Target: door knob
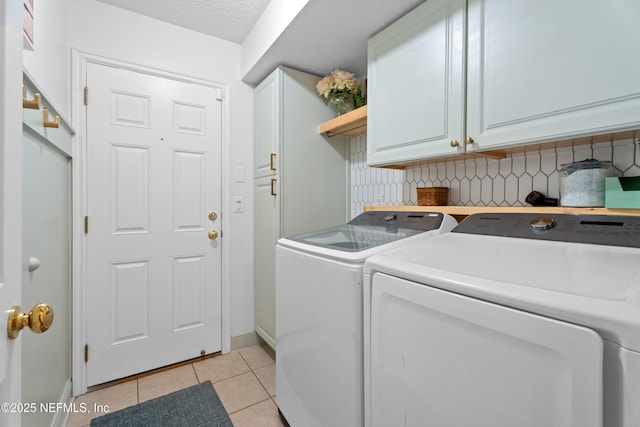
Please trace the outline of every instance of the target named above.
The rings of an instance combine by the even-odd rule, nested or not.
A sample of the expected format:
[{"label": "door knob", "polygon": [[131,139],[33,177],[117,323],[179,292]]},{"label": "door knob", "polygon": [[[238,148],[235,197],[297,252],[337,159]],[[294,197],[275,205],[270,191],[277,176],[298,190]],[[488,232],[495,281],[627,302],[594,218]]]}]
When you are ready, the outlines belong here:
[{"label": "door knob", "polygon": [[450,146],[453,147],[457,147],[459,146],[459,142],[455,139],[453,139],[452,141],[451,139]]},{"label": "door knob", "polygon": [[218,232],[214,230],[212,230],[208,232],[208,236],[210,240],[214,240],[217,239],[218,235]]},{"label": "door knob", "polygon": [[52,325],[54,317],[54,313],[52,307],[45,303],[41,303],[35,305],[28,314],[22,312],[20,306],[13,306],[9,311],[7,326],[8,337],[11,339],[15,339],[26,325],[35,333],[39,334],[47,331]]}]

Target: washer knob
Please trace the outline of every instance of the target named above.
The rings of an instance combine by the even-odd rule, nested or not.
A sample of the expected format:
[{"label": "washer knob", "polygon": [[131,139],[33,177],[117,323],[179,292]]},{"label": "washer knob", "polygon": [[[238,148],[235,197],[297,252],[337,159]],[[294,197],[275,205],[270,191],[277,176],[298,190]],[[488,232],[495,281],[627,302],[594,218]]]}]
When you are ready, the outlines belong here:
[{"label": "washer knob", "polygon": [[530,221],[530,225],[533,230],[537,231],[541,231],[548,230],[556,226],[556,222],[552,218],[548,217],[537,217]]},{"label": "washer knob", "polygon": [[396,219],[397,219],[397,215],[392,213],[385,216],[384,219],[386,222],[390,222]]}]

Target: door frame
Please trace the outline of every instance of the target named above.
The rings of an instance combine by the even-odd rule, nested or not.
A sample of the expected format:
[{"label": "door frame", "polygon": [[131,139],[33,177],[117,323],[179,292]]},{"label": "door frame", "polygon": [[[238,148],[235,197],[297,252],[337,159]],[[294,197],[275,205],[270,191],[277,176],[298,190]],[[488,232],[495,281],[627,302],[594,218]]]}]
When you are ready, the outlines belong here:
[{"label": "door frame", "polygon": [[87,319],[88,313],[86,288],[87,284],[87,236],[84,232],[84,218],[87,213],[88,190],[87,185],[87,149],[86,108],[84,108],[84,88],[86,84],[86,69],[88,63],[114,67],[126,70],[200,85],[216,89],[222,102],[222,120],[221,172],[221,229],[224,233],[221,243],[221,274],[222,354],[230,352],[231,343],[230,310],[230,261],[228,255],[230,251],[230,231],[229,220],[231,216],[230,205],[230,142],[229,85],[133,63],[122,61],[72,49],[72,91],[71,110],[72,124],[77,131],[73,152],[74,161],[72,173],[74,177],[72,193],[73,207],[73,268],[72,272],[73,286],[73,314],[72,363],[73,395],[77,396],[87,392],[87,367],[85,361],[85,345],[88,341]]}]

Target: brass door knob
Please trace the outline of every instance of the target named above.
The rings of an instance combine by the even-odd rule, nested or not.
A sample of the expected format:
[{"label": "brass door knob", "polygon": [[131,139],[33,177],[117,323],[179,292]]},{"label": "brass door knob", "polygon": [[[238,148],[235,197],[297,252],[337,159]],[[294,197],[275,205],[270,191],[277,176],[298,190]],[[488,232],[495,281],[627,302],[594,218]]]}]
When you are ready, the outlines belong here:
[{"label": "brass door knob", "polygon": [[20,331],[27,325],[33,333],[39,334],[47,331],[52,325],[54,317],[54,313],[52,307],[45,303],[41,303],[35,305],[28,314],[22,312],[20,306],[15,306],[10,309],[7,324],[8,337],[13,340],[18,336]]},{"label": "brass door knob", "polygon": [[473,144],[474,142],[474,141],[471,137],[467,136],[465,139],[465,144],[468,145]]},{"label": "brass door knob", "polygon": [[459,146],[459,142],[455,139],[453,139],[452,141],[451,139],[450,146],[453,147],[457,147]]},{"label": "brass door knob", "polygon": [[210,240],[214,240],[217,239],[218,235],[218,232],[214,230],[210,230],[212,231],[209,231],[208,236]]}]

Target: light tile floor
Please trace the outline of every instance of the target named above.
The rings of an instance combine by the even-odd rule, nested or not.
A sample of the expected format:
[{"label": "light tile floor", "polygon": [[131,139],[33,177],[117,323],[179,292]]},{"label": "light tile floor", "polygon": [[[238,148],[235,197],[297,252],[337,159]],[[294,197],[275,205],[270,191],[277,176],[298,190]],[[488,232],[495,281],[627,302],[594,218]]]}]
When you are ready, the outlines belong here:
[{"label": "light tile floor", "polygon": [[[235,427],[284,427],[278,414],[274,399],[275,395],[275,363],[271,355],[260,346],[256,345],[200,361],[87,393],[76,398],[76,406],[85,403],[90,410],[95,405],[108,405],[111,412],[209,380],[211,381]],[[66,427],[84,427],[89,425],[92,418],[101,414],[71,413]]]}]

